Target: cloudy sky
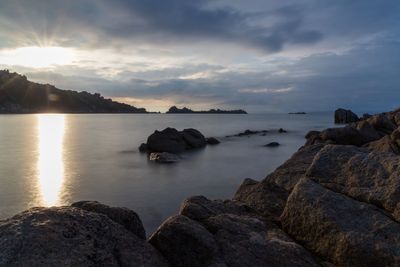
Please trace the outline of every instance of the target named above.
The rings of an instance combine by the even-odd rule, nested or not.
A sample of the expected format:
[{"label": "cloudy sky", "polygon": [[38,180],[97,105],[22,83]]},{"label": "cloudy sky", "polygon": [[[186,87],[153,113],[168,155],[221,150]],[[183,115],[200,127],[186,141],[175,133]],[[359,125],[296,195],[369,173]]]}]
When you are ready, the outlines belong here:
[{"label": "cloudy sky", "polygon": [[33,81],[53,84],[62,89],[84,90],[101,93],[105,96],[154,111],[165,110],[171,105],[186,106],[198,109],[215,107],[232,108],[243,108],[252,112],[324,111],[331,110],[339,106],[361,111],[376,112],[400,106],[400,0],[338,0],[334,1],[300,0],[291,1],[239,0],[84,0],[77,1],[53,0],[1,0],[0,5],[0,67],[25,74]]}]

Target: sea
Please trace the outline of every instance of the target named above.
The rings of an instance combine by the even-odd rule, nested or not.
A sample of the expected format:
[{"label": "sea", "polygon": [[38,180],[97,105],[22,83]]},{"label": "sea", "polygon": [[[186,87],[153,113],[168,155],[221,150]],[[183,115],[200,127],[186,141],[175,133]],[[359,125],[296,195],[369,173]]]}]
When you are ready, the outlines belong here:
[{"label": "sea", "polygon": [[[0,115],[0,219],[4,219],[29,208],[39,206],[68,205],[79,200],[95,200],[111,206],[126,207],[138,212],[149,235],[167,218],[177,213],[183,200],[193,195],[203,195],[212,199],[231,199],[245,177],[261,180],[287,159],[305,143],[305,133],[311,130],[320,130],[333,126],[333,112],[324,112],[301,115],[289,114],[89,114],[43,114],[21,115]],[[172,164],[160,164],[149,161],[146,155],[139,152],[138,148],[154,130],[161,130],[167,127],[173,127],[179,130],[190,128],[198,129],[207,137],[215,137],[221,141],[220,145],[211,146],[182,154],[179,162]],[[238,137],[225,137],[247,130],[270,130],[265,136],[257,135]],[[278,142],[282,145],[276,147],[264,147],[271,142]],[[277,133],[278,128],[284,128],[288,133]]]}]

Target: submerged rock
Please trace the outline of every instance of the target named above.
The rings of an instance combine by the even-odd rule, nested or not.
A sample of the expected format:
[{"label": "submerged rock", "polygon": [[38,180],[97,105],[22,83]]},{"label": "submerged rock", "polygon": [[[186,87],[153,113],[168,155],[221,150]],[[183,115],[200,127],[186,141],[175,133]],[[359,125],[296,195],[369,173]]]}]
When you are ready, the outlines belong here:
[{"label": "submerged rock", "polygon": [[277,142],[271,142],[263,146],[266,147],[277,147],[281,145]]},{"label": "submerged rock", "polygon": [[220,143],[221,142],[217,139],[213,137],[210,137],[206,139],[207,144],[211,145],[215,145]]},{"label": "submerged rock", "polygon": [[167,262],[153,247],[120,224],[115,222],[107,216],[99,213],[90,212],[80,208],[70,207],[53,207],[51,208],[33,208],[18,214],[11,218],[0,221],[0,266],[146,266],[150,267],[157,266],[168,266]]},{"label": "submerged rock", "polygon": [[349,123],[356,122],[359,120],[358,116],[350,110],[347,110],[340,108],[335,111],[334,119],[335,117],[334,122],[337,124],[345,124]]},{"label": "submerged rock", "polygon": [[160,153],[151,153],[149,156],[149,160],[161,163],[174,163],[179,161],[180,159],[178,155],[171,153],[164,152]]}]

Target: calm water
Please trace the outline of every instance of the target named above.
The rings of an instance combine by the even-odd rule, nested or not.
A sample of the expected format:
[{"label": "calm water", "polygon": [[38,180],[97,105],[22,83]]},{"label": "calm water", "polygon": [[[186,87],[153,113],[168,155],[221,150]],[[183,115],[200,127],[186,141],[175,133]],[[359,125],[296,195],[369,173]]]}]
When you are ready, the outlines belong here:
[{"label": "calm water", "polygon": [[[332,115],[320,113],[303,115],[272,114],[264,115],[166,115],[162,114],[84,115],[0,115],[0,219],[33,206],[43,206],[62,205],[81,200],[97,200],[110,205],[128,207],[139,213],[149,233],[167,217],[177,211],[182,200],[193,195],[204,195],[211,198],[230,198],[245,177],[261,179],[283,162],[304,143],[304,135],[309,130],[317,130],[331,126]],[[137,148],[155,129],[162,129],[168,126],[180,129],[193,127],[198,129],[207,136],[214,136],[221,139],[222,143],[216,146],[209,146],[202,150],[184,154],[181,162],[171,165],[160,165],[148,161],[145,155],[138,153]],[[281,127],[290,131],[286,134],[270,133],[265,136],[227,138],[223,137],[249,129],[276,129]],[[279,148],[267,148],[261,146],[275,140],[282,144]]]}]

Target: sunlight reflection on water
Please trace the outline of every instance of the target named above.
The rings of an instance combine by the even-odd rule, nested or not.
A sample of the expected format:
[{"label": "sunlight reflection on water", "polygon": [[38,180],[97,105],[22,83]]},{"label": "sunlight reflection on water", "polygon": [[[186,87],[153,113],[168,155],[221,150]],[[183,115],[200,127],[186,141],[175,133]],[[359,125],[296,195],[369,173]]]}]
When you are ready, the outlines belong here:
[{"label": "sunlight reflection on water", "polygon": [[38,176],[38,183],[41,206],[49,206],[58,205],[60,201],[60,195],[62,190],[64,179],[64,169],[63,154],[64,146],[65,124],[65,115],[61,114],[37,114],[38,126],[38,160],[37,164]]}]

